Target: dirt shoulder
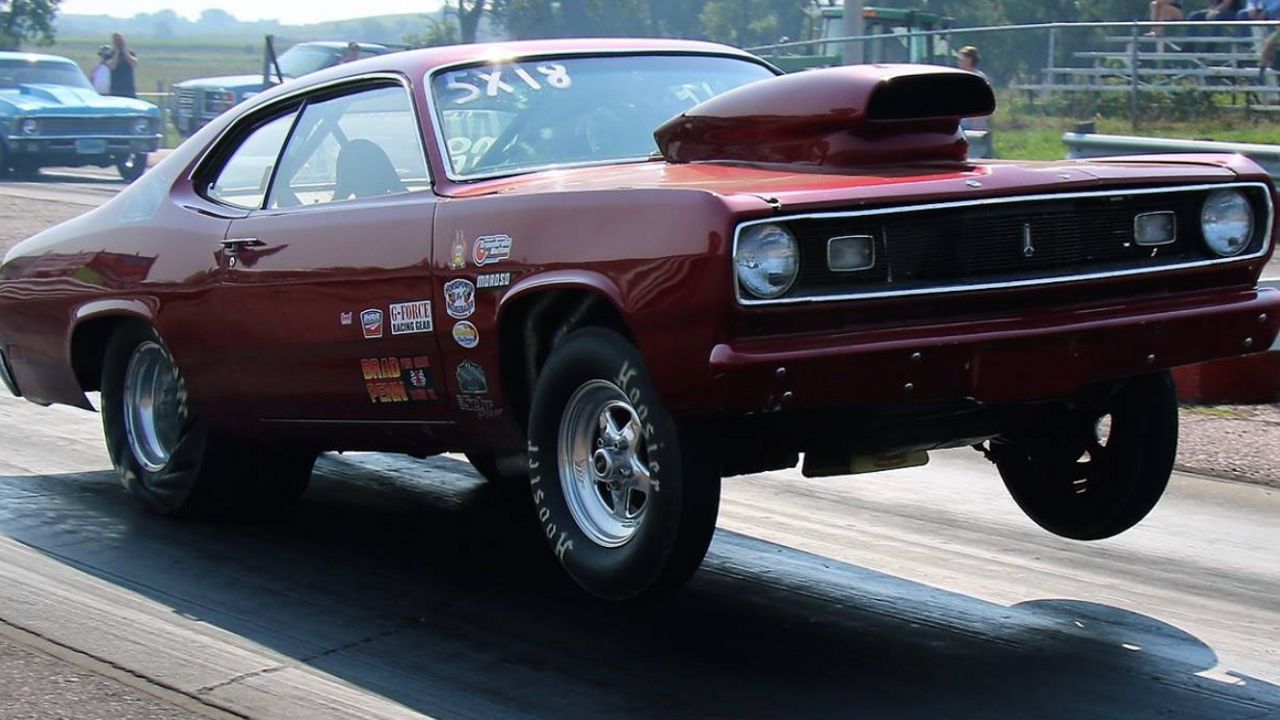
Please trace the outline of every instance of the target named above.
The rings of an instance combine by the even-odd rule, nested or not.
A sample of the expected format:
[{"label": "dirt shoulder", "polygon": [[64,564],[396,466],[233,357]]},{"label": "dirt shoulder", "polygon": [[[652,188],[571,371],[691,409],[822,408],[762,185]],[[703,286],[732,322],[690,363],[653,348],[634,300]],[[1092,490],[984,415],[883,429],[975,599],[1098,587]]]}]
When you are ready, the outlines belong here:
[{"label": "dirt shoulder", "polygon": [[[1280,487],[1280,405],[1254,406],[1184,407],[1181,413],[1181,431],[1177,465],[1182,470],[1224,478]],[[19,241],[50,226],[77,216],[89,209],[83,206],[40,200],[23,199],[0,195],[0,254]],[[1278,275],[1280,267],[1268,267]]]}]

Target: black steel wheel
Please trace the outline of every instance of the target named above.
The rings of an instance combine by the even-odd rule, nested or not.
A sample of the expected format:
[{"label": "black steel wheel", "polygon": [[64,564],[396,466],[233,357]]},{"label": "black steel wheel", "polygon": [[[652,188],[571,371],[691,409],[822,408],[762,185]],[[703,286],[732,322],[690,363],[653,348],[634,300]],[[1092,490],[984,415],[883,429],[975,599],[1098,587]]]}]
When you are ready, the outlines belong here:
[{"label": "black steel wheel", "polygon": [[146,171],[149,157],[148,153],[133,153],[116,159],[115,166],[122,179],[130,183],[138,179]]},{"label": "black steel wheel", "polygon": [[607,329],[589,328],[574,332],[554,350],[537,380],[529,422],[529,482],[541,531],[564,570],[583,590],[607,600],[628,600],[655,594],[683,583],[700,565],[714,532],[721,483],[713,444],[670,416],[663,406],[637,350],[622,336]]},{"label": "black steel wheel", "polygon": [[991,451],[1005,485],[1021,509],[1037,524],[1056,535],[1079,540],[1095,540],[1114,536],[1137,524],[1153,509],[1166,488],[1175,460],[1178,430],[1177,399],[1171,375],[1166,372],[1132,378],[1101,405],[1068,410],[1021,435],[992,441]]}]

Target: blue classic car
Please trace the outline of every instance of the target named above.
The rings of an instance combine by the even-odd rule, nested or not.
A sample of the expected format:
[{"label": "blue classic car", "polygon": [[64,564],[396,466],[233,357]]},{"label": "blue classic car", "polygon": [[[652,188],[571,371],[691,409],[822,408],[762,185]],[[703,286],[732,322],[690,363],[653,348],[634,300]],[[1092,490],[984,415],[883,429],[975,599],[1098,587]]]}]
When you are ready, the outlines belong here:
[{"label": "blue classic car", "polygon": [[155,105],[137,99],[104,96],[95,91],[77,64],[63,57],[28,53],[0,52],[0,178],[12,172],[20,176],[32,176],[43,166],[115,166],[124,180],[133,181],[146,170],[148,154],[157,149],[161,140],[162,122],[159,109]]},{"label": "blue classic car", "polygon": [[[274,85],[275,68],[271,68],[268,73],[202,78],[187,80],[174,85],[170,109],[171,120],[181,136],[188,136],[230,108]],[[340,64],[346,52],[348,43],[335,41],[316,41],[296,44],[280,55],[277,61],[280,73],[288,80]],[[359,42],[360,59],[392,52],[387,45]]]}]

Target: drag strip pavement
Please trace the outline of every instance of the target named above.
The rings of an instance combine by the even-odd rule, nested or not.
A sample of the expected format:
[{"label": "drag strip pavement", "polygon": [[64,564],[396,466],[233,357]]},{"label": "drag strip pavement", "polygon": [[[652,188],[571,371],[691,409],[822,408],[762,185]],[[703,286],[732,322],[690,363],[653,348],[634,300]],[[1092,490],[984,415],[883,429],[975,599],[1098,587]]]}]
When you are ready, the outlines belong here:
[{"label": "drag strip pavement", "polygon": [[42,170],[39,179],[31,181],[0,181],[0,195],[21,198],[66,203],[88,207],[98,207],[127,186],[115,173],[94,169],[55,169]]},{"label": "drag strip pavement", "polygon": [[652,604],[615,607],[584,600],[560,581],[526,517],[458,461],[365,454],[322,458],[311,492],[291,518],[269,524],[207,524],[164,520],[136,510],[108,471],[96,416],[78,410],[36,407],[8,398],[0,399],[0,620],[217,707],[253,717],[741,717],[748,716],[993,717],[1258,718],[1280,712],[1280,563],[1280,497],[1275,490],[1181,476],[1147,523],[1121,538],[1087,545],[1045,535],[1018,514],[984,461],[973,453],[942,453],[926,469],[815,482],[788,471],[727,480],[719,533],[704,569],[685,590]]}]

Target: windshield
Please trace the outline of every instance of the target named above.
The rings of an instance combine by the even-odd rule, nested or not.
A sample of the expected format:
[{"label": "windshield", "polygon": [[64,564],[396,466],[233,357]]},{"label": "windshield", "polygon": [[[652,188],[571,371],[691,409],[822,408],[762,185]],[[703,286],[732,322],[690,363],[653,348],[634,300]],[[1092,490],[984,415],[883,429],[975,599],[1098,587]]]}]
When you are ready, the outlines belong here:
[{"label": "windshield", "polygon": [[767,67],[746,60],[722,57],[685,55],[570,58],[485,65],[441,73],[432,80],[433,98],[453,177],[460,179],[507,174],[549,166],[642,159],[658,150],[652,133],[661,124],[698,103],[736,87],[774,75]]},{"label": "windshield", "polygon": [[25,84],[36,84],[57,85],[88,89],[93,88],[78,66],[73,63],[53,60],[37,60],[5,59],[0,61],[0,89],[16,89]]},{"label": "windshield", "polygon": [[297,78],[315,72],[335,64],[341,56],[341,52],[337,50],[318,46],[293,46],[278,57],[278,62],[282,73],[286,76]]}]

